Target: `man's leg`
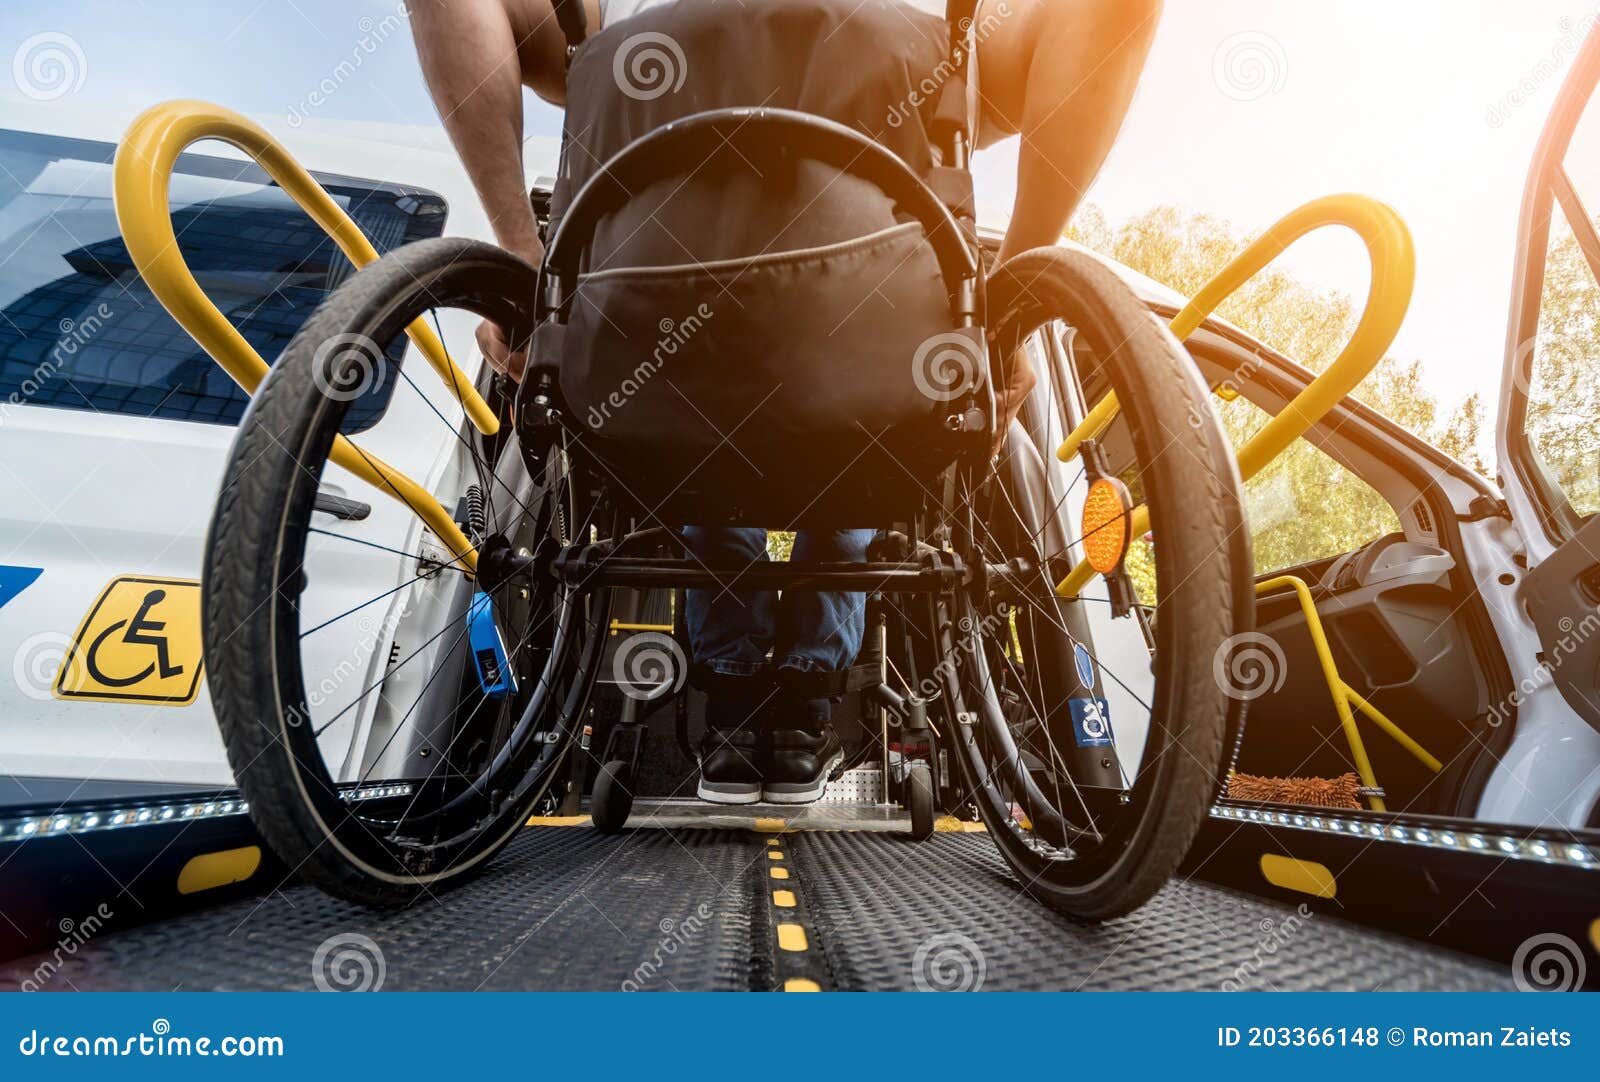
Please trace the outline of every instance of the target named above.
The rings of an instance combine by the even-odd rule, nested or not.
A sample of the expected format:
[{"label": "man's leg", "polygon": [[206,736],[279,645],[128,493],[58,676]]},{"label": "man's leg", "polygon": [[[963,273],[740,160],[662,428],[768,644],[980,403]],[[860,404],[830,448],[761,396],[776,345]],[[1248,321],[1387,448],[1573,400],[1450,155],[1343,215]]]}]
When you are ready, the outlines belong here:
[{"label": "man's leg", "polygon": [[[777,659],[779,666],[814,672],[847,669],[860,651],[865,627],[865,593],[791,591],[785,598],[787,624]],[[808,562],[863,562],[874,531],[869,529],[821,531],[800,530],[796,537],[791,559]]]},{"label": "man's leg", "polygon": [[[843,760],[843,746],[831,724],[832,702],[827,697],[803,698],[786,696],[777,706],[763,788],[764,800],[779,803],[806,803],[820,798],[831,773]],[[840,671],[852,665],[860,651],[865,630],[865,593],[790,591],[784,597],[785,632],[775,653],[779,667],[804,672]],[[796,538],[792,558],[798,561],[863,562],[874,530],[801,531]]]},{"label": "man's leg", "polygon": [[[699,797],[721,803],[753,803],[761,798],[762,773],[759,767],[759,717],[768,706],[770,685],[753,677],[764,668],[774,635],[777,598],[773,591],[688,590],[685,614],[694,660],[715,675],[707,694],[706,733],[701,743]],[[684,531],[692,554],[705,565],[741,568],[767,560],[766,530],[754,529],[689,527]]]}]

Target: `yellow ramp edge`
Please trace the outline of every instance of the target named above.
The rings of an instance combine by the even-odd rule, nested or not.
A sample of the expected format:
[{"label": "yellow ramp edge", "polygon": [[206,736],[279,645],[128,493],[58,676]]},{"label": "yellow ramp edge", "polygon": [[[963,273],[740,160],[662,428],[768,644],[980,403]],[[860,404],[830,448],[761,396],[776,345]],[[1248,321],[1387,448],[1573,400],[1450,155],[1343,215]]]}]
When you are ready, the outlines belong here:
[{"label": "yellow ramp edge", "polygon": [[1302,860],[1277,854],[1267,853],[1260,858],[1260,868],[1265,879],[1272,885],[1321,898],[1334,898],[1336,894],[1336,883],[1333,873],[1324,865],[1318,862]]},{"label": "yellow ramp edge", "polygon": [[248,846],[195,856],[185,864],[178,875],[177,886],[179,894],[188,895],[247,880],[259,869],[263,851],[257,846]]}]

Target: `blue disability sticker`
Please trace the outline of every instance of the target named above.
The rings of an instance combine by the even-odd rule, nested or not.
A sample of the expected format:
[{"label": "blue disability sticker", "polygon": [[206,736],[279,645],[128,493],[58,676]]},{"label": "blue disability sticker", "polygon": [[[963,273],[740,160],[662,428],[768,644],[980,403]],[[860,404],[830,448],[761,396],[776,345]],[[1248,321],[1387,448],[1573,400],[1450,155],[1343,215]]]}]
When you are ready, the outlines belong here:
[{"label": "blue disability sticker", "polygon": [[1096,672],[1093,661],[1088,651],[1082,644],[1074,643],[1074,655],[1076,669],[1079,681],[1086,690],[1092,691],[1095,685]]},{"label": "blue disability sticker", "polygon": [[1079,747],[1110,746],[1113,742],[1109,719],[1108,702],[1103,698],[1091,698],[1075,697],[1068,700],[1072,721],[1075,741]]}]

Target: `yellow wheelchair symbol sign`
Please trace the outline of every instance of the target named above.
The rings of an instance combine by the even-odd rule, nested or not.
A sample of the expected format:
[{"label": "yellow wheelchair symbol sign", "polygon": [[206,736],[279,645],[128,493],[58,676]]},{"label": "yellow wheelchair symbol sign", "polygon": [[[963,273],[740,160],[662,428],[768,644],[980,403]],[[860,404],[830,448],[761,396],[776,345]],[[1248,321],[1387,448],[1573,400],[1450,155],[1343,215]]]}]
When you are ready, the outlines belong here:
[{"label": "yellow wheelchair symbol sign", "polygon": [[186,705],[195,700],[202,675],[200,582],[121,575],[106,586],[80,625],[56,679],[54,692],[60,699]]}]

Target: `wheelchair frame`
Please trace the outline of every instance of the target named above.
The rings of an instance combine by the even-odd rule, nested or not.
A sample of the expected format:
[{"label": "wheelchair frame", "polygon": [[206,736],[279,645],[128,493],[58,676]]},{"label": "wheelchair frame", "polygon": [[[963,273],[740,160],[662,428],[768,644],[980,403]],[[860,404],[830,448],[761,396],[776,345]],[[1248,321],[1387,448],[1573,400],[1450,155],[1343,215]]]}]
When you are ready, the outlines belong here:
[{"label": "wheelchair frame", "polygon": [[[597,221],[670,160],[782,134],[790,148],[877,184],[921,222],[946,278],[956,325],[983,343],[984,291],[973,216],[952,211],[949,202],[891,152],[850,128],[810,114],[767,108],[730,108],[703,112],[658,128],[619,151],[576,195],[552,238],[539,276],[534,327],[510,328],[521,341],[560,325],[573,294],[579,255]],[[377,256],[358,228],[269,134],[239,114],[203,103],[180,101],[158,105],[136,119],[115,156],[114,186],[117,217],[134,264],[166,309],[243,388],[253,392],[269,367],[203,293],[179,253],[168,208],[167,188],[177,156],[193,142],[211,138],[227,141],[254,159],[361,268]],[[1268,230],[1201,290],[1170,325],[1180,341],[1198,328],[1225,298],[1302,235],[1326,225],[1346,225],[1364,239],[1373,264],[1371,283],[1362,319],[1341,355],[1239,452],[1241,472],[1247,480],[1310,429],[1377,364],[1397,331],[1409,301],[1415,271],[1410,237],[1390,208],[1360,195],[1337,195],[1305,204]],[[488,587],[538,568],[581,588],[711,585],[718,576],[694,561],[662,559],[638,551],[663,539],[653,530],[537,553],[474,547],[446,509],[422,486],[339,436],[330,459],[408,506],[443,543],[453,564]],[[908,559],[854,564],[776,564],[741,571],[751,588],[936,593],[978,579],[1000,595],[1026,596],[1041,570],[1017,560],[975,568],[912,537]],[[495,435],[498,419],[430,330],[418,320],[407,331],[481,434]],[[991,381],[983,379],[953,406],[947,425],[965,438],[964,461],[980,467],[993,431],[996,405]],[[561,423],[553,371],[536,363],[517,393],[517,424]],[[934,126],[941,171],[968,175],[971,117]],[[976,0],[950,0],[952,83],[964,86]],[[1114,395],[1096,405],[1057,450],[1058,459],[1069,460],[1106,427],[1118,409]],[[556,13],[573,52],[585,33],[579,0],[555,0]],[[1084,559],[1057,584],[1057,595],[1073,600],[1096,572]],[[1128,536],[1149,530],[1149,512],[1142,506],[1132,510]],[[879,701],[889,705],[898,694],[879,680]],[[1352,721],[1345,726],[1358,760],[1364,761]],[[1330,689],[1340,702],[1337,672],[1328,672]]]}]

